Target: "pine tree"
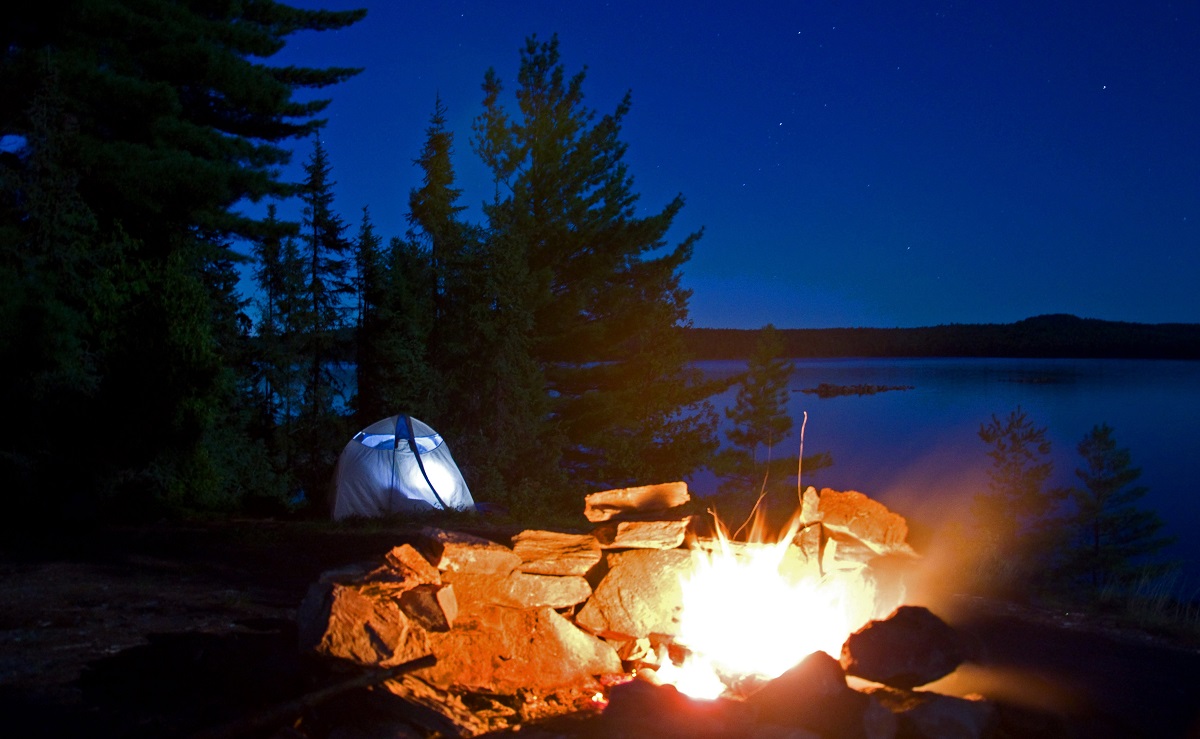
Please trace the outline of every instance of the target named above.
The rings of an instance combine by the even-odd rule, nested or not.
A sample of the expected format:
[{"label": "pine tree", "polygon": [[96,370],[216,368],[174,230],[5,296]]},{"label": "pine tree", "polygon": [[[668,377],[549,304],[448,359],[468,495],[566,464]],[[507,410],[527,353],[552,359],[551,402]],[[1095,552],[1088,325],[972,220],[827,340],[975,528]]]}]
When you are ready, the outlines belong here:
[{"label": "pine tree", "polygon": [[339,439],[344,435],[344,424],[335,402],[344,395],[345,384],[339,371],[342,353],[339,341],[346,326],[347,302],[352,291],[348,276],[349,269],[348,256],[353,246],[345,236],[346,224],[334,210],[330,161],[318,137],[304,169],[306,175],[302,188],[303,216],[301,235],[304,270],[301,307],[297,310],[302,365],[305,369],[301,406],[297,414],[298,459],[296,463],[302,485],[310,499],[315,501],[320,497],[331,474]]},{"label": "pine tree", "polygon": [[[782,357],[784,346],[781,335],[770,323],[761,329],[733,406],[726,409],[725,415],[735,425],[725,433],[736,450],[733,456],[727,455],[730,473],[744,489],[753,487],[762,477],[775,445],[792,429],[793,421],[787,411],[788,381],[794,369],[790,361]],[[758,456],[761,448],[764,457]]]},{"label": "pine tree", "polygon": [[1093,427],[1077,447],[1085,466],[1074,470],[1083,485],[1070,490],[1075,507],[1072,523],[1078,532],[1069,560],[1069,572],[1083,579],[1095,589],[1107,578],[1123,580],[1140,571],[1148,571],[1150,557],[1161,552],[1173,540],[1160,534],[1164,523],[1154,511],[1137,506],[1149,489],[1135,484],[1142,470],[1132,466],[1130,450],[1118,448],[1111,426],[1104,424]]},{"label": "pine tree", "polygon": [[250,437],[265,446],[270,468],[284,491],[295,488],[298,484],[293,478],[292,457],[297,413],[300,407],[301,333],[300,320],[304,279],[304,266],[294,234],[295,226],[277,220],[275,205],[268,206],[262,238],[254,244],[252,251],[255,267],[253,275],[258,289],[258,317],[252,360],[256,370],[249,393],[256,399]]},{"label": "pine tree", "polygon": [[486,238],[480,228],[461,221],[460,195],[452,162],[454,136],[445,128],[445,108],[438,100],[422,151],[415,164],[423,170],[423,185],[410,194],[410,242],[421,246],[429,257],[432,315],[428,344],[431,367],[436,372],[437,424],[453,440],[456,458],[477,498],[519,505],[540,499],[538,492],[560,484],[555,444],[546,439],[547,405],[542,375],[529,353],[529,334],[533,326],[526,295],[529,280],[521,251],[502,237]]},{"label": "pine tree", "polygon": [[1050,457],[1051,445],[1044,427],[1036,427],[1019,406],[1004,419],[993,415],[990,422],[982,425],[978,433],[982,441],[991,447],[987,453],[992,461],[987,492],[976,495],[972,508],[980,535],[976,540],[984,555],[992,560],[991,586],[1002,589],[1009,587],[1020,589],[1046,586],[1056,579],[1059,569],[1055,556],[1061,547],[1062,530],[1058,505],[1067,496],[1065,490],[1048,486],[1054,465]]},{"label": "pine tree", "polygon": [[[58,264],[35,260],[37,230],[63,228],[56,216],[31,209],[31,194],[66,185],[82,208],[69,210],[90,224],[77,252],[87,257],[70,268],[82,268],[92,281],[84,296],[93,304],[52,325],[21,327],[0,349],[2,355],[39,332],[58,348],[87,347],[72,383],[74,415],[109,419],[109,426],[79,451],[87,457],[76,469],[89,478],[63,486],[97,498],[109,490],[132,502],[166,502],[177,506],[206,505],[220,479],[206,459],[219,435],[240,433],[223,367],[237,365],[242,345],[220,322],[239,311],[236,296],[222,282],[234,238],[256,238],[259,224],[233,207],[243,200],[289,196],[295,188],[279,179],[278,168],[291,155],[283,144],[312,132],[327,101],[298,102],[292,97],[297,89],[329,86],[356,73],[353,69],[272,68],[265,63],[294,31],[345,28],[364,14],[298,10],[276,2],[184,4],[162,0],[97,0],[85,3],[24,4],[10,11],[0,29],[5,64],[0,66],[0,130],[25,139],[28,153],[0,159],[0,184],[5,188],[2,229],[18,263],[31,268],[22,278],[55,292],[45,305],[72,303],[72,288],[54,279]],[[58,131],[71,131],[70,160],[54,155],[39,131],[36,98],[49,85],[59,89]],[[47,156],[68,164],[57,181],[35,162]],[[30,379],[24,371],[6,365],[6,385],[23,386]],[[42,477],[55,470],[29,472]]]},{"label": "pine tree", "polygon": [[715,414],[705,399],[711,390],[687,364],[678,327],[686,325],[688,292],[680,287],[680,272],[700,234],[693,234],[671,249],[664,239],[684,200],[678,196],[657,214],[638,218],[632,180],[623,161],[626,146],[620,139],[621,123],[631,104],[628,95],[612,114],[599,117],[583,103],[583,72],[567,78],[560,62],[557,37],[544,44],[531,37],[522,52],[516,92],[519,115],[511,118],[498,103],[502,85],[492,70],[484,78],[484,112],[476,119],[474,149],[492,170],[498,198],[485,208],[492,238],[520,259],[530,287],[520,296],[532,320],[529,349],[545,379],[552,406],[548,422],[563,436],[562,458],[572,480],[582,488],[679,478],[706,462],[715,449]]},{"label": "pine tree", "polygon": [[1026,413],[1019,406],[1003,420],[993,414],[991,421],[981,426],[979,436],[984,443],[991,445],[988,455],[992,460],[988,492],[977,497],[975,509],[979,520],[1008,539],[1014,539],[1019,532],[1041,521],[1052,509],[1055,498],[1046,487],[1053,470],[1053,463],[1050,458],[1051,444],[1046,437],[1046,429],[1034,426]]}]

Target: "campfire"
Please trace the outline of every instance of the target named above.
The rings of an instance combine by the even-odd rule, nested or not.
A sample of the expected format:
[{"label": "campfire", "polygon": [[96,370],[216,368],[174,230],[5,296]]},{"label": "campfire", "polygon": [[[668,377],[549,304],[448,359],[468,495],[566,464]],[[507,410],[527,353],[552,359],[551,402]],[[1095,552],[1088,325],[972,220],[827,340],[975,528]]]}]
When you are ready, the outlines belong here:
[{"label": "campfire", "polygon": [[588,534],[525,530],[507,545],[457,532],[428,528],[417,541],[394,548],[383,563],[327,573],[311,588],[298,617],[304,647],[331,658],[384,670],[377,690],[426,710],[418,729],[467,737],[571,713],[611,723],[612,734],[664,734],[664,724],[704,724],[707,736],[751,735],[764,727],[799,729],[826,736],[936,736],[919,727],[948,719],[984,730],[991,718],[987,703],[910,690],[949,674],[962,659],[952,629],[924,608],[902,606],[905,575],[918,558],[908,544],[905,519],[861,493],[807,489],[792,524],[773,540],[736,541],[717,523],[713,535],[701,534],[696,518],[674,512],[690,500],[684,482],[594,493],[586,498],[585,515],[595,528]]}]

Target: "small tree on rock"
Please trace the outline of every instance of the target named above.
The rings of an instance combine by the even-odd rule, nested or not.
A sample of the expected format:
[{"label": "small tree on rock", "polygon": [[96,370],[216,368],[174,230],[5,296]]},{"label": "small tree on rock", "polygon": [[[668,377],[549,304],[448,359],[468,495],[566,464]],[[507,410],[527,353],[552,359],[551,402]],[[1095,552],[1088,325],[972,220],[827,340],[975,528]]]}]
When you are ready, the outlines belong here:
[{"label": "small tree on rock", "polygon": [[725,415],[734,425],[725,434],[733,446],[721,454],[721,472],[729,482],[743,489],[753,489],[761,479],[772,454],[772,448],[792,429],[793,421],[787,412],[788,380],[794,368],[790,361],[782,357],[784,347],[781,335],[770,323],[761,330],[738,391],[734,405],[725,410]]},{"label": "small tree on rock", "polygon": [[1048,487],[1054,464],[1050,458],[1051,445],[1044,427],[1036,427],[1019,405],[1004,420],[995,415],[978,432],[981,439],[991,447],[987,453],[993,463],[987,492],[977,495],[973,503],[975,522],[984,535],[981,540],[989,546],[988,556],[994,559],[987,577],[993,586],[1004,587],[1007,583],[1036,584],[1056,571],[1051,556],[1056,549],[1058,532],[1053,518],[1057,505],[1066,495],[1066,491]]}]

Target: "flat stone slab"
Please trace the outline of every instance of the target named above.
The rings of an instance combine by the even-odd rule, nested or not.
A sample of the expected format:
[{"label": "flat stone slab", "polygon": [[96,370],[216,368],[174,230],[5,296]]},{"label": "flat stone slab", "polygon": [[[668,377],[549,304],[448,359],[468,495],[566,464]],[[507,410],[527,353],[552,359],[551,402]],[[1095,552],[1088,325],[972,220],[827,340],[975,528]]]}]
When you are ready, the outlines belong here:
[{"label": "flat stone slab", "polygon": [[602,549],[631,549],[635,548],[650,549],[674,549],[682,545],[693,517],[689,516],[682,519],[658,521],[630,521],[610,522],[597,528],[594,536]]},{"label": "flat stone slab", "polygon": [[603,491],[590,494],[585,497],[585,518],[594,523],[607,521],[619,515],[629,513],[650,513],[664,511],[687,503],[690,499],[686,482],[679,481],[668,483]]},{"label": "flat stone slab", "polygon": [[522,560],[508,547],[484,538],[449,530],[426,528],[421,531],[422,542],[428,553],[428,560],[441,571],[484,573],[507,575],[519,566]]},{"label": "flat stone slab", "polygon": [[571,534],[548,531],[528,530],[520,533],[513,540],[513,551],[520,559],[519,570],[524,573],[547,575],[585,575],[598,564],[602,556],[600,545],[595,536],[588,534]]}]

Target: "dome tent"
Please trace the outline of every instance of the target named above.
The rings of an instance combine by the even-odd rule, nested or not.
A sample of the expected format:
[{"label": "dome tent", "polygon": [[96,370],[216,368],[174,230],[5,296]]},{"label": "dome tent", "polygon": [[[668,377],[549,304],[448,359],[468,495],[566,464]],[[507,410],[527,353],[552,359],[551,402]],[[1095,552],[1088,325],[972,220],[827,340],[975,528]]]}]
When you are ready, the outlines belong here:
[{"label": "dome tent", "polygon": [[372,517],[407,512],[450,508],[465,510],[474,509],[473,498],[444,440],[435,430],[419,420],[406,415],[398,415],[376,422],[356,434],[343,450],[335,467],[332,516],[336,520],[354,516]]}]

